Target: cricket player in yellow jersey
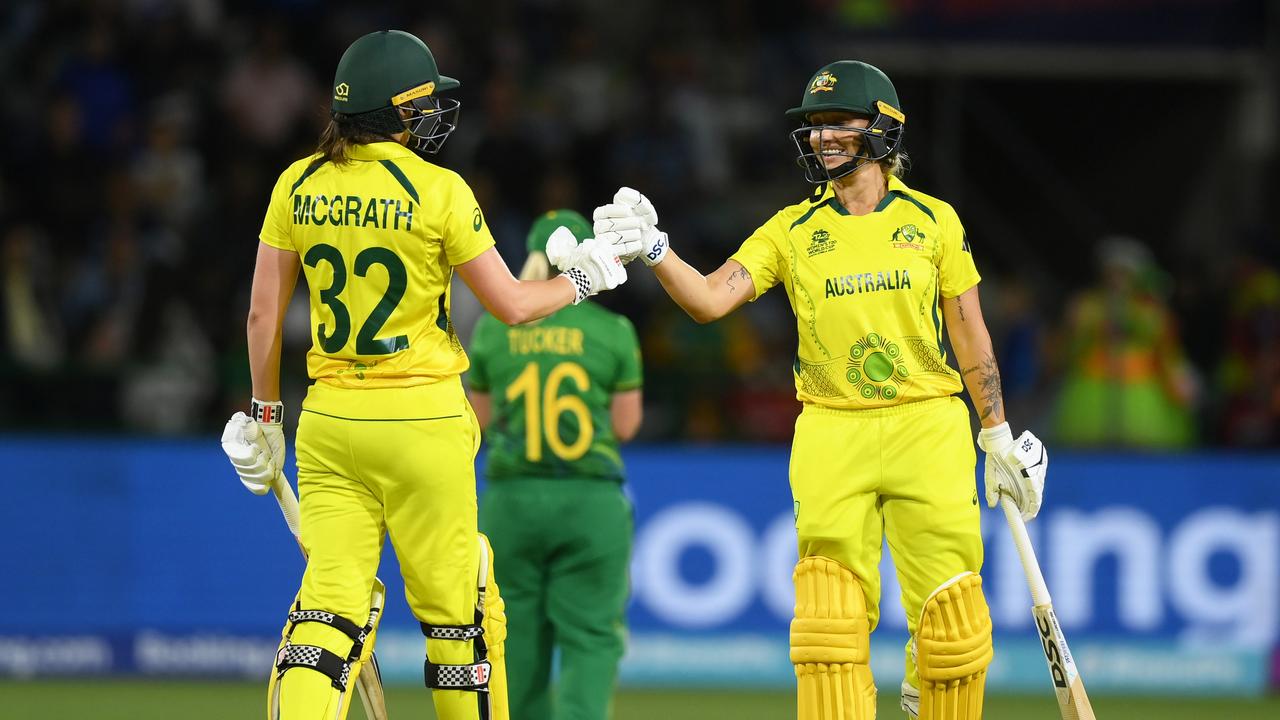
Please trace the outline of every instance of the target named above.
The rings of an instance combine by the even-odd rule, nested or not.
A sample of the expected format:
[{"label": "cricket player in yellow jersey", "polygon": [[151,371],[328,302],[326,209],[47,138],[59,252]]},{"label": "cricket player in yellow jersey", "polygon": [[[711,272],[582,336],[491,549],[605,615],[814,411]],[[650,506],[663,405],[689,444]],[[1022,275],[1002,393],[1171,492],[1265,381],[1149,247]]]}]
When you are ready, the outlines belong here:
[{"label": "cricket player in yellow jersey", "polygon": [[[718,319],[781,282],[797,319],[798,347],[793,369],[802,412],[796,424],[790,468],[800,558],[795,570],[796,612],[791,628],[791,655],[798,681],[798,715],[801,720],[864,720],[875,716],[875,692],[869,664],[869,634],[878,622],[882,536],[887,536],[899,578],[910,631],[901,703],[910,716],[935,720],[976,720],[981,717],[985,672],[992,657],[991,624],[979,574],[983,558],[969,414],[957,394],[965,383],[980,414],[979,444],[987,451],[986,500],[993,507],[1002,492],[1011,496],[1028,519],[1038,512],[1047,460],[1042,444],[1029,432],[1014,440],[1004,417],[999,374],[977,295],[979,278],[960,220],[950,205],[902,183],[900,144],[906,119],[891,81],[877,67],[845,60],[819,69],[806,86],[801,104],[786,114],[804,125],[792,133],[808,180],[817,186],[809,198],[775,213],[716,271],[706,278],[672,252],[650,201],[626,187],[595,213],[595,239],[612,244],[624,261],[635,255],[651,266],[669,295],[700,323]],[[949,368],[942,336],[945,325],[961,372]]]},{"label": "cricket player in yellow jersey", "polygon": [[460,83],[439,73],[432,54],[418,38],[400,31],[378,31],[355,40],[339,61],[332,89],[331,119],[316,154],[295,162],[278,177],[261,231],[248,322],[248,342],[254,395],[251,414],[269,443],[269,462],[279,469],[285,460],[279,382],[281,324],[300,269],[306,275],[314,344],[307,356],[310,386],[300,416],[296,447],[301,510],[301,541],[309,556],[297,602],[288,617],[269,690],[268,717],[295,720],[341,719],[349,708],[349,690],[371,655],[377,617],[370,618],[371,590],[385,535],[389,533],[400,561],[408,603],[426,635],[425,680],[441,720],[506,719],[507,713],[501,644],[505,629],[487,541],[478,535],[474,459],[480,433],[458,377],[469,365],[449,319],[451,273],[456,269],[492,315],[508,324],[534,320],[626,280],[617,257],[599,249],[580,253],[577,265],[556,278],[535,282],[514,279],[499,254],[471,190],[459,176],[418,156],[435,152],[455,127],[458,101],[440,96]]}]

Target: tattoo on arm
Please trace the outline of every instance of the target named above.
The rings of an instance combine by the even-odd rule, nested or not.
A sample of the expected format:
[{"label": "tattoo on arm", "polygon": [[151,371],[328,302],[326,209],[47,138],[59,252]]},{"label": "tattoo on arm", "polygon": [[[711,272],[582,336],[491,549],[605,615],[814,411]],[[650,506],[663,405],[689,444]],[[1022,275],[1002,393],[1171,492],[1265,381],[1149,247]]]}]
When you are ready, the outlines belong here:
[{"label": "tattoo on arm", "polygon": [[974,371],[979,371],[979,385],[985,406],[980,415],[980,419],[985,419],[993,413],[1000,413],[1002,405],[1002,390],[998,367],[994,355],[988,354],[981,362],[980,367],[975,367],[965,371],[965,375]]},{"label": "tattoo on arm", "polygon": [[963,307],[963,303],[957,297],[956,304],[959,316],[961,321],[964,322],[966,321],[964,312]]},{"label": "tattoo on arm", "polygon": [[736,288],[735,279],[740,281],[749,279],[750,275],[745,268],[740,268],[735,271],[726,279],[726,283],[728,286],[731,293],[736,292]]}]

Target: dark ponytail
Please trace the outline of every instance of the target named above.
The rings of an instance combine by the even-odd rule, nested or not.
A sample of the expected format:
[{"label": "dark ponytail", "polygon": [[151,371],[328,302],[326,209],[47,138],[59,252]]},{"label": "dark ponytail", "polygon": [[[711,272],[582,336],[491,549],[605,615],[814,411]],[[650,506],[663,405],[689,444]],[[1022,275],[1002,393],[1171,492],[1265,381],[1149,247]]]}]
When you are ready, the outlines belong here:
[{"label": "dark ponytail", "polygon": [[333,115],[322,132],[318,143],[317,152],[320,157],[314,162],[318,164],[329,162],[339,165],[350,162],[349,151],[352,146],[385,141],[393,141],[392,134],[403,130],[403,124],[387,124],[384,117],[373,118],[374,113],[367,113],[360,115],[350,116],[341,114]]}]

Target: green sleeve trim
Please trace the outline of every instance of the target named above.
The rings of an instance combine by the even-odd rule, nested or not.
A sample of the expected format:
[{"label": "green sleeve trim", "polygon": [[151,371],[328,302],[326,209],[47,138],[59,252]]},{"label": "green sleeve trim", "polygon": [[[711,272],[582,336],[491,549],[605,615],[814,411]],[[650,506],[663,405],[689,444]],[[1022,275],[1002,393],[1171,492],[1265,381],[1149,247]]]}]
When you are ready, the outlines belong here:
[{"label": "green sleeve trim", "polygon": [[643,380],[635,380],[637,381],[621,382],[616,384],[611,392],[615,393],[626,392],[643,388]]},{"label": "green sleeve trim", "polygon": [[417,191],[403,172],[395,163],[388,159],[384,159],[379,161],[382,166],[392,175],[408,194],[414,202],[421,204]]},{"label": "green sleeve trim", "polygon": [[291,188],[290,193],[291,197],[305,181],[317,170],[324,164],[323,158],[318,158],[312,161]]}]

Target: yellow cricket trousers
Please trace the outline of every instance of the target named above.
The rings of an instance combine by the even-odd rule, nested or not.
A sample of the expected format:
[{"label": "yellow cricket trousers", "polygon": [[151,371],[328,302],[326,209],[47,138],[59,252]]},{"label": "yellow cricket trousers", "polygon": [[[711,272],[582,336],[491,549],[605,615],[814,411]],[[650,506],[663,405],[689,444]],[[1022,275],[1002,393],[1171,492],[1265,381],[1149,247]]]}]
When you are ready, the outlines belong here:
[{"label": "yellow cricket trousers", "polygon": [[[301,512],[301,539],[309,554],[300,595],[301,609],[328,610],[363,625],[370,608],[370,591],[380,559],[384,535],[389,534],[399,560],[409,605],[417,620],[442,626],[474,623],[477,600],[477,505],[474,466],[480,431],[457,376],[433,384],[407,388],[339,389],[317,381],[309,390],[299,421],[296,445]],[[433,695],[439,717],[470,717],[478,701],[476,692],[436,691]],[[465,664],[474,661],[470,642],[427,640],[427,653],[433,663]],[[349,641],[334,628],[307,622],[294,628],[293,642]]]},{"label": "yellow cricket trousers", "polygon": [[[796,424],[790,467],[800,557],[825,556],[842,563],[856,575],[864,589],[872,631],[878,623],[880,590],[879,565],[882,537],[886,536],[899,580],[910,633],[915,635],[923,603],[934,589],[964,571],[979,573],[983,559],[974,450],[967,407],[958,397],[950,396],[879,409],[839,410],[806,404]],[[919,681],[908,644],[906,659],[906,680],[918,688]]]}]

